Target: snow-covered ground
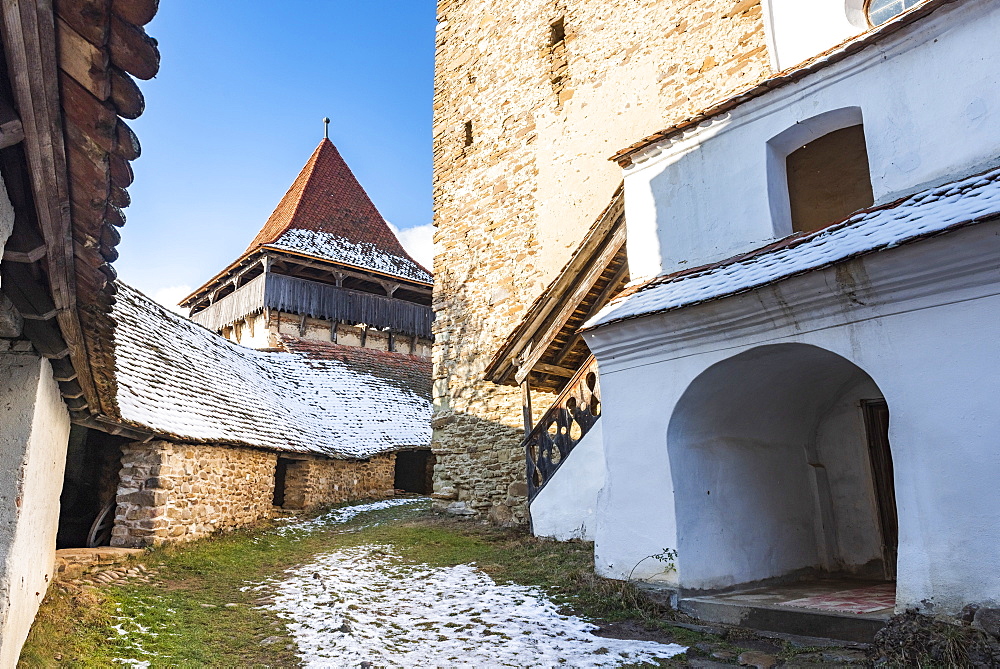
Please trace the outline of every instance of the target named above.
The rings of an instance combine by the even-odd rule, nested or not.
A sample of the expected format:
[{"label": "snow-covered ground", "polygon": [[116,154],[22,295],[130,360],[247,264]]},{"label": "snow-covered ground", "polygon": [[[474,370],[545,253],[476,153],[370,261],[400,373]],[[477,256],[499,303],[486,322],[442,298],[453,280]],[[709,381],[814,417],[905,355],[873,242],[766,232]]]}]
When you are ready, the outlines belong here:
[{"label": "snow-covered ground", "polygon": [[297,517],[291,518],[288,522],[277,529],[276,533],[283,536],[291,534],[309,533],[328,526],[346,523],[360,514],[400,506],[426,502],[428,498],[399,498],[364,504],[335,508],[328,512],[314,518],[303,520]]},{"label": "snow-covered ground", "polygon": [[[266,606],[284,619],[306,667],[357,667],[363,662],[392,667],[451,667],[544,666],[603,667],[654,661],[684,652],[685,648],[675,644],[609,639],[593,635],[596,626],[578,617],[558,614],[557,607],[539,588],[498,584],[471,564],[440,568],[403,563],[388,546],[371,545],[330,552],[274,581],[255,588],[273,594],[273,603]],[[365,505],[335,510],[353,518],[374,506]]]}]

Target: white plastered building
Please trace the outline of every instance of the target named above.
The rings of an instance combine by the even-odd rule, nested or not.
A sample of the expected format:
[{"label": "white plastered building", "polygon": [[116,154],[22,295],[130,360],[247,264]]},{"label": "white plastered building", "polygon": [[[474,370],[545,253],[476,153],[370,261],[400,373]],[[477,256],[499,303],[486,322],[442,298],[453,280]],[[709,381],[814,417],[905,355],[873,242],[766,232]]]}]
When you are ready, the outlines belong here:
[{"label": "white plastered building", "polygon": [[[686,596],[834,574],[895,584],[895,609],[954,614],[967,604],[1000,605],[1000,448],[1000,362],[1000,72],[1000,4],[986,0],[929,0],[862,34],[856,23],[864,3],[816,2],[829,13],[843,12],[841,24],[796,14],[797,0],[766,2],[770,45],[780,68],[806,61],[695,118],[637,144],[616,156],[624,169],[628,259],[632,286],[585,325],[585,337],[600,366],[602,447],[571,454],[602,461],[562,469],[604,479],[586,522],[594,539],[596,568],[604,576],[655,581]],[[534,505],[535,525],[579,524],[580,518],[561,519]],[[587,484],[556,475],[548,495]],[[675,549],[674,570],[648,556]]]}]

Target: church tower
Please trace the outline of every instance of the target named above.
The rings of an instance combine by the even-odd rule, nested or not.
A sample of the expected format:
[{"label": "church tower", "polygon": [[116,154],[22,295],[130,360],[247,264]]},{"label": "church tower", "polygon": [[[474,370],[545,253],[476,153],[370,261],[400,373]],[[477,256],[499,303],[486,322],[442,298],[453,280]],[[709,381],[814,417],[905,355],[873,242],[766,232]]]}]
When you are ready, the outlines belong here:
[{"label": "church tower", "polygon": [[431,274],[406,252],[330,139],[324,138],[256,237],[239,258],[180,303],[190,310],[190,318],[239,344],[258,349],[278,348],[284,336],[412,354],[429,358],[432,341]]}]

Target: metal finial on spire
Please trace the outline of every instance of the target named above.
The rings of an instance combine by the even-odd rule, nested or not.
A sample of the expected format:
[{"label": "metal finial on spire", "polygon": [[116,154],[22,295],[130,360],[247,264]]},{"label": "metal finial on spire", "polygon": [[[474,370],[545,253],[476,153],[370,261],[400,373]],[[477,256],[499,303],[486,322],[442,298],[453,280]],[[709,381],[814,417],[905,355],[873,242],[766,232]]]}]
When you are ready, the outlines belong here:
[{"label": "metal finial on spire", "polygon": [[324,139],[329,139],[329,130],[330,118],[324,116],[323,120],[324,126]]}]

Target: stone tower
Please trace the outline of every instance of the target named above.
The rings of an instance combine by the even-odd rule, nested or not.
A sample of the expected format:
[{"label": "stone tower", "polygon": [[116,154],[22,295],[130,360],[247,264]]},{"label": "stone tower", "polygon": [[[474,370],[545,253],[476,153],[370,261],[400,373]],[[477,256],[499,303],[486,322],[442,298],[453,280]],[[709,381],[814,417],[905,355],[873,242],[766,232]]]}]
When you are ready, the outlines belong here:
[{"label": "stone tower", "polygon": [[331,141],[324,138],[247,250],[233,263],[185,299],[181,305],[190,309],[192,319],[240,344],[259,349],[275,348],[281,335],[429,356],[431,340],[431,274],[408,255]]},{"label": "stone tower", "polygon": [[[760,0],[439,0],[438,17],[434,135],[434,187],[437,254],[435,259],[434,448],[437,456],[436,483],[438,495],[503,523],[526,521],[521,391],[485,380],[484,369],[536,299],[562,270],[600,214],[608,208],[621,182],[620,169],[607,159],[624,146],[707,107],[711,103],[770,74]],[[535,419],[555,397],[535,394],[532,402]]]}]

